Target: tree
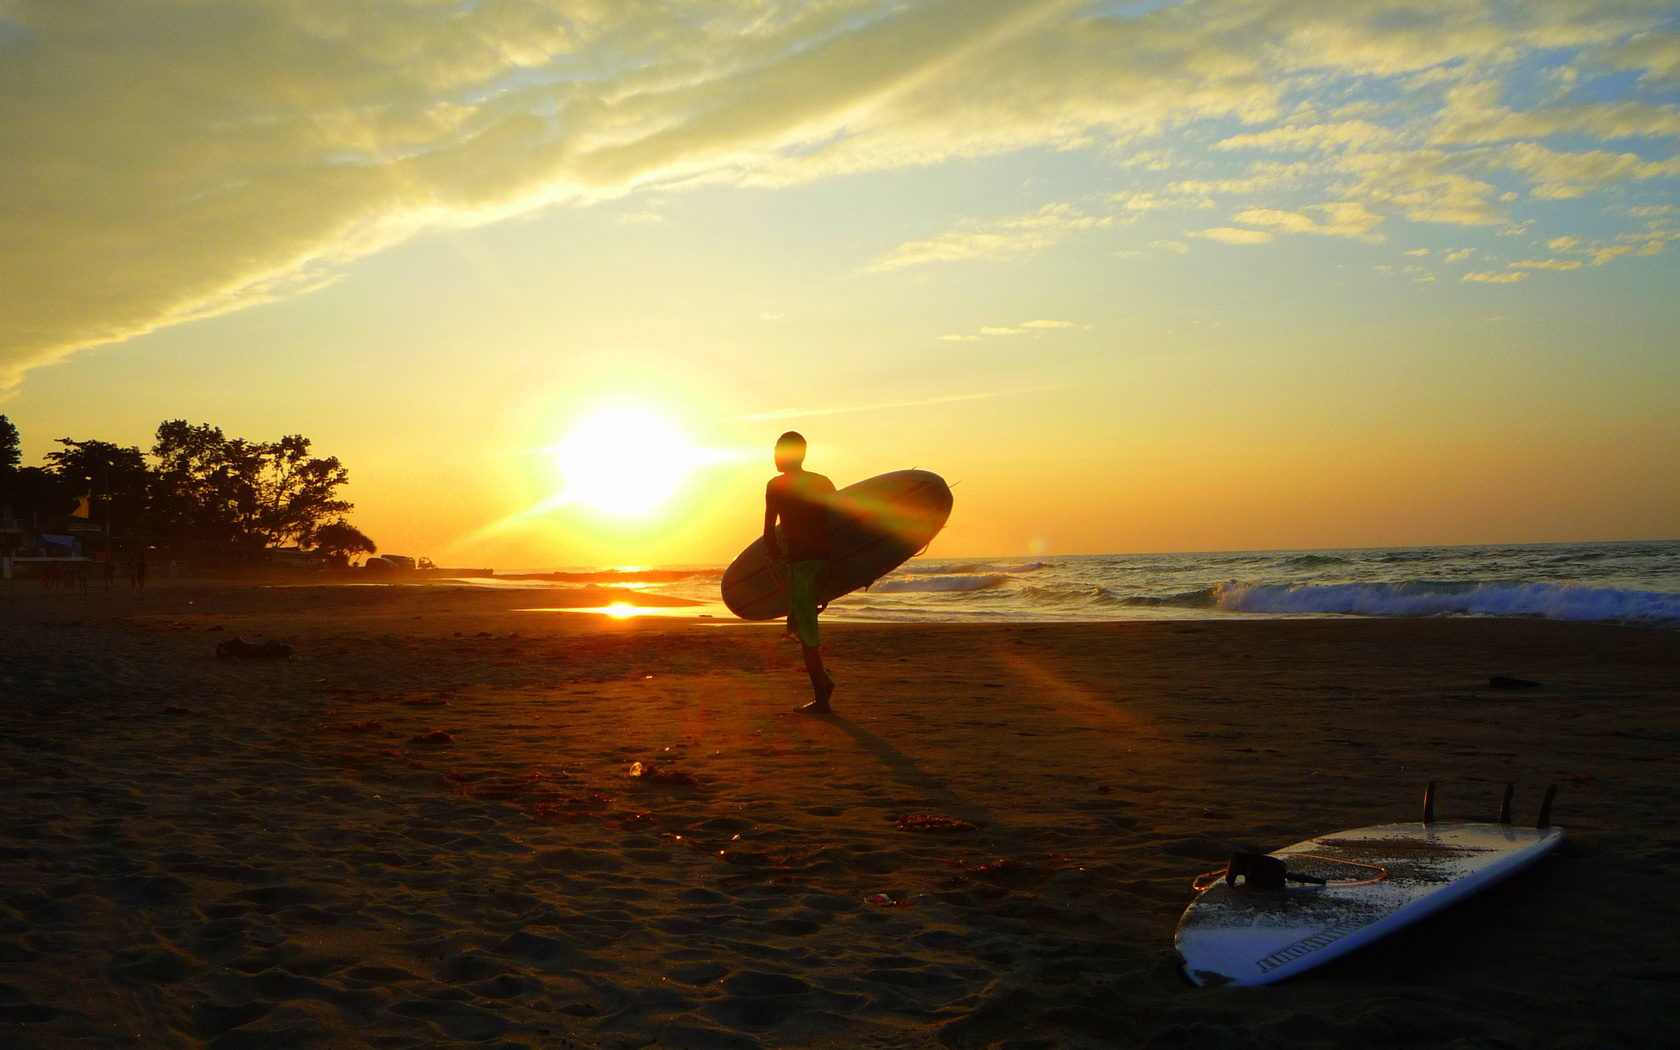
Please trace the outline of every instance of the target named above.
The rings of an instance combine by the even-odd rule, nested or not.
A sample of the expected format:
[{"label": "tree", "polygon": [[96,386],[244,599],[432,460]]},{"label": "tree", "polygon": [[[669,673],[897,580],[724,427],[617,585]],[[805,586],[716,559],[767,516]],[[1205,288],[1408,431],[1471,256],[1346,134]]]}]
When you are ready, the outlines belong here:
[{"label": "tree", "polygon": [[21,461],[20,439],[18,430],[6,415],[0,414],[0,473],[8,472],[17,468]]},{"label": "tree", "polygon": [[337,490],[348,482],[348,472],[336,457],[319,458],[310,456],[311,441],[300,435],[288,435],[273,443],[226,438],[220,428],[173,419],[160,425],[152,452],[159,462],[153,481],[154,518],[162,530],[203,541],[259,543],[268,547],[290,541],[308,547],[316,531],[354,509],[350,502],[337,498]]},{"label": "tree", "polygon": [[336,457],[316,458],[309,456],[310,441],[300,435],[288,435],[276,443],[254,446],[256,468],[252,488],[257,503],[249,528],[271,545],[278,545],[289,539],[305,547],[311,544],[317,531],[331,520],[342,521],[342,515],[354,508],[352,503],[336,498],[336,490],[348,482],[348,472]]},{"label": "tree", "polygon": [[152,454],[159,462],[152,479],[151,524],[160,534],[182,540],[205,542],[225,542],[237,539],[237,479],[228,462],[228,442],[220,429],[206,424],[194,426],[181,419],[160,423]]},{"label": "tree", "polygon": [[[125,530],[131,530],[139,525],[146,510],[151,471],[140,448],[96,440],[78,440],[63,438],[58,441],[62,448],[45,455],[51,472],[56,475],[65,494],[72,498],[92,495],[97,502],[102,501],[113,522],[120,523]],[[104,515],[95,510],[93,522],[103,522]]]},{"label": "tree", "polygon": [[332,558],[346,561],[355,555],[376,553],[378,547],[368,536],[341,518],[316,529],[313,538],[315,550]]}]

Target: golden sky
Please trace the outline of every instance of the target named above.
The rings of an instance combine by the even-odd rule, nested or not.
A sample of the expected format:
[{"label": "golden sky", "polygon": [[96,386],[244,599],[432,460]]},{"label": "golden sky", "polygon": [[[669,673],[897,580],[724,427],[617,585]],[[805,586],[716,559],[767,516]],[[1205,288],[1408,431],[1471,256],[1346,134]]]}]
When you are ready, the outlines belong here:
[{"label": "golden sky", "polygon": [[[234,0],[0,0],[0,408],[22,428],[29,462],[64,435],[146,444],[160,419],[182,417],[255,439],[300,431],[351,467],[355,521],[391,552],[507,567],[726,560],[755,535],[772,440],[791,426],[811,438],[811,465],[841,483],[916,465],[958,481],[956,512],[934,554],[1027,554],[1680,536],[1680,200],[1680,4],[1624,1],[1375,0],[646,2]],[[655,465],[668,499],[619,514],[576,497],[583,465],[555,450],[603,412],[641,421],[675,457]]]}]

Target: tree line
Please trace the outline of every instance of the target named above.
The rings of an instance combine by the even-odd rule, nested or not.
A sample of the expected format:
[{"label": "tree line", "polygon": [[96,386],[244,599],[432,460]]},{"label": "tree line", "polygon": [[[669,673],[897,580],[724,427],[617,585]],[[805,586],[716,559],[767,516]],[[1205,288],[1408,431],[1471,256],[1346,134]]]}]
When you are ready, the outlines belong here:
[{"label": "tree line", "polygon": [[375,543],[345,520],[354,505],[338,496],[349,475],[337,457],[313,457],[309,438],[291,434],[270,442],[227,437],[219,427],[173,419],[160,424],[150,451],[98,440],[59,439],[41,467],[22,467],[19,432],[7,417],[0,414],[0,515],[45,529],[61,524],[80,510],[90,521],[103,525],[108,519],[115,534],[155,545],[184,549],[268,548],[292,545],[330,555],[352,556],[376,551]]}]

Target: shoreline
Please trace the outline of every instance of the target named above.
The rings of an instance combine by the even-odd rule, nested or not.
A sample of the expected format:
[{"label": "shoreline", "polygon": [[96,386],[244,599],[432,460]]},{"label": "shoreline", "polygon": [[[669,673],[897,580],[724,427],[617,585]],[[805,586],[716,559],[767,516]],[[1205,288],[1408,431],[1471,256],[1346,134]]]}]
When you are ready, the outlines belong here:
[{"label": "shoreline", "polygon": [[[1680,914],[1661,903],[1680,868],[1680,824],[1670,800],[1680,736],[1680,639],[1671,631],[1511,619],[1207,619],[994,625],[824,622],[838,717],[797,716],[804,674],[776,631],[715,631],[696,618],[531,617],[531,592],[481,588],[218,587],[176,581],[156,590],[0,602],[0,758],[11,767],[0,848],[0,981],[13,988],[0,1020],[8,1045],[415,1046],[460,1042],[620,1047],[1350,1044],[1369,1046],[1562,1040],[1660,1045],[1672,1030]],[[1412,817],[1430,778],[1444,819],[1491,816],[1506,780],[1516,782],[1519,821],[1557,781],[1564,853],[1464,906],[1308,976],[1263,990],[1193,990],[1173,969],[1171,935],[1192,877],[1237,848],[1273,849],[1323,831]],[[216,660],[214,642],[234,636],[292,644],[290,661]],[[1539,680],[1537,691],[1489,690],[1494,673]]]}]

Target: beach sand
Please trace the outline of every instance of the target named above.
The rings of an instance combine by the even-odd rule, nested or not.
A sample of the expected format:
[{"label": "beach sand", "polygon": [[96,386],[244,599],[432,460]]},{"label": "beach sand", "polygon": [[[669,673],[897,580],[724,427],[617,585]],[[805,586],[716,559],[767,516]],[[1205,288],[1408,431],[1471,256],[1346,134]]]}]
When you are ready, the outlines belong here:
[{"label": "beach sand", "polygon": [[[1679,632],[1513,620],[1269,620],[1013,626],[825,625],[837,714],[828,720],[794,713],[807,696],[798,653],[775,625],[521,610],[560,604],[551,593],[456,587],[235,587],[175,583],[141,592],[0,592],[0,1046],[29,1047],[409,1047],[465,1044],[556,1047],[1571,1047],[1680,1045]],[[1560,784],[1555,818],[1570,830],[1566,849],[1511,883],[1346,960],[1271,988],[1196,990],[1178,975],[1171,937],[1195,876],[1237,849],[1271,849],[1336,828],[1414,818],[1430,778],[1441,818],[1492,818],[1505,782],[1516,782],[1518,819],[1532,820],[1546,784]],[[292,644],[289,661],[218,660],[214,644],[233,636]],[[1538,680],[1537,691],[1490,690],[1494,673]]]}]

